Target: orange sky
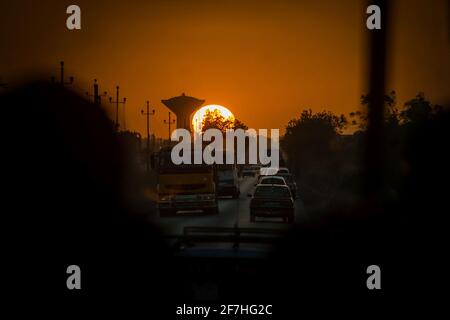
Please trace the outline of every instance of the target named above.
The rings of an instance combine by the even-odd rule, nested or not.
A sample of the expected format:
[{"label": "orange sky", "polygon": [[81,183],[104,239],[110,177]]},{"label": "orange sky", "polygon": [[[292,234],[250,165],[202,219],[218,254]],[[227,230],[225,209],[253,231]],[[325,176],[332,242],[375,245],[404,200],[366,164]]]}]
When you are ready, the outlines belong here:
[{"label": "orange sky", "polygon": [[[226,106],[241,120],[253,128],[284,128],[288,120],[299,115],[302,109],[311,108],[318,111],[324,109],[346,114],[358,108],[360,95],[365,91],[365,1],[323,1],[319,0],[297,1],[232,0],[228,1],[185,0],[157,1],[26,1],[2,1],[0,5],[2,49],[0,53],[0,80],[13,84],[22,81],[26,75],[35,72],[58,75],[59,60],[65,60],[67,74],[75,76],[75,89],[85,93],[94,78],[98,79],[102,89],[113,95],[115,85],[119,83],[123,95],[127,97],[126,112],[128,129],[145,132],[145,120],[140,111],[147,99],[156,110],[156,116],[151,119],[152,131],[166,137],[167,131],[163,123],[168,111],[160,101],[183,93],[206,100],[206,104],[220,104]],[[391,33],[391,46],[389,89],[396,89],[400,103],[423,90],[434,103],[442,103],[449,98],[450,78],[450,44],[446,0],[397,1],[394,13],[394,28]],[[66,7],[74,2],[82,9],[82,31],[68,31],[65,26]]]}]

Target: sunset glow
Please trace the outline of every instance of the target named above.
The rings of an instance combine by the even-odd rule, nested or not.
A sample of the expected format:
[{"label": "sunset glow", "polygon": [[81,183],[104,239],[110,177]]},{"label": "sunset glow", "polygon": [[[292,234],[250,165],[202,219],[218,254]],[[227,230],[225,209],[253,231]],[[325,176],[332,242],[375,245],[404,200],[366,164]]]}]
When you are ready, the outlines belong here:
[{"label": "sunset glow", "polygon": [[234,116],[232,112],[224,106],[213,104],[202,107],[198,110],[197,111],[192,118],[192,125],[194,129],[195,132],[199,132],[201,131],[202,123],[206,113],[208,110],[213,112],[214,110],[218,110],[222,116],[226,119],[234,120]]}]

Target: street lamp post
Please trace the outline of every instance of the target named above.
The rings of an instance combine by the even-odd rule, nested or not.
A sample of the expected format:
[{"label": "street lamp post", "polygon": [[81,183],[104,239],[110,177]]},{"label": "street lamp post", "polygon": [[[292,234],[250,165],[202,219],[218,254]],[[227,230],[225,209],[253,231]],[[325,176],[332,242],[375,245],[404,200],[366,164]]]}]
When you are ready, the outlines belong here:
[{"label": "street lamp post", "polygon": [[98,84],[97,79],[94,79],[94,86],[93,84],[94,90],[94,94],[92,95],[88,92],[86,92],[86,94],[88,98],[93,97],[94,104],[99,106],[101,103],[101,97],[107,95],[107,93],[105,90],[100,96],[99,92],[99,88]]},{"label": "street lamp post", "polygon": [[[74,77],[72,76],[69,77],[69,81],[67,82],[65,82],[64,77],[64,61],[60,61],[60,83],[62,86],[67,85],[69,85],[73,83],[74,81]],[[55,78],[53,75],[51,78],[52,82],[56,81],[55,80]]]},{"label": "street lamp post", "polygon": [[169,110],[168,115],[168,121],[166,120],[164,120],[164,124],[168,125],[168,139],[170,142],[171,136],[171,124],[175,124],[175,119],[172,119],[171,121],[171,113]]},{"label": "street lamp post", "polygon": [[141,114],[146,116],[147,132],[147,143],[146,162],[146,168],[148,173],[150,169],[149,167],[150,149],[150,140],[149,121],[149,117],[156,114],[154,108],[151,113],[149,110],[149,101],[146,101],[146,110],[144,113],[144,110],[141,110]]},{"label": "street lamp post", "polygon": [[119,100],[119,86],[116,86],[116,99],[117,100],[113,101],[111,96],[109,99],[110,103],[115,103],[116,105],[116,115],[115,126],[117,131],[119,131],[119,104],[124,104],[125,106],[126,100],[124,97],[122,101]]}]

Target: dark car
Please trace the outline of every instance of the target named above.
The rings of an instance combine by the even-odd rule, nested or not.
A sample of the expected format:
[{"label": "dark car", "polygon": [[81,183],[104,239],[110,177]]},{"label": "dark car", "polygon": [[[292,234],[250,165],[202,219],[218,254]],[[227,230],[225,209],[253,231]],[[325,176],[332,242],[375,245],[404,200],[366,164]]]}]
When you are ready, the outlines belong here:
[{"label": "dark car", "polygon": [[257,165],[253,165],[251,166],[247,166],[243,167],[242,171],[241,172],[241,176],[244,177],[254,177],[258,174],[261,167]]},{"label": "dark car", "polygon": [[297,197],[297,186],[295,181],[290,173],[279,173],[281,172],[277,173],[277,176],[283,177],[291,192],[293,199],[296,199]]},{"label": "dark car", "polygon": [[284,178],[280,176],[276,176],[270,175],[272,176],[261,176],[258,178],[258,182],[254,185],[256,186],[259,184],[281,185],[287,185]]},{"label": "dark car", "polygon": [[223,165],[218,165],[217,174],[218,185],[217,186],[217,192],[219,196],[231,196],[234,198],[238,198],[240,193],[239,181],[236,167],[233,165],[229,165],[221,164]]},{"label": "dark car", "polygon": [[288,186],[260,184],[256,186],[255,191],[252,197],[250,204],[250,221],[254,222],[257,217],[282,217],[284,222],[293,223],[295,214],[294,205],[294,201]]}]

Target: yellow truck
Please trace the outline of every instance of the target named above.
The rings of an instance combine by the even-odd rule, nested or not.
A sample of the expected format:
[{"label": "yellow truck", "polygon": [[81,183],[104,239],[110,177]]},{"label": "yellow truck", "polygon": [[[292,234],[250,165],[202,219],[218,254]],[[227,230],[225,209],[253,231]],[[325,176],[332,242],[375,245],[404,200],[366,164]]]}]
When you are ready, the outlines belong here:
[{"label": "yellow truck", "polygon": [[157,206],[161,216],[169,215],[173,215],[181,211],[202,211],[206,214],[218,214],[218,204],[216,190],[216,183],[217,177],[215,165],[197,164],[185,164],[175,165],[171,159],[171,147],[166,147],[161,149],[158,153],[154,154],[152,163],[154,168],[157,172],[157,185],[158,201]]}]

